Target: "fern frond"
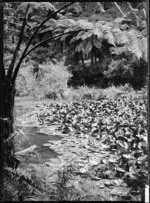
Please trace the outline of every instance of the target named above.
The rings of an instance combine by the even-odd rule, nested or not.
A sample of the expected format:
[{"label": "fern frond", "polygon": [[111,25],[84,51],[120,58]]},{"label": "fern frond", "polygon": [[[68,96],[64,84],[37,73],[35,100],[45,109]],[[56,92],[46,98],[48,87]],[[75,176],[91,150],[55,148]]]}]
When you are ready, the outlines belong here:
[{"label": "fern frond", "polygon": [[28,195],[33,193],[36,194],[41,195],[41,192],[44,191],[44,186],[42,186],[42,182],[35,176],[24,170],[18,168],[17,170],[12,169],[13,168],[6,168],[4,170],[4,187],[6,192],[10,192],[12,194],[17,194],[15,195],[21,194],[21,193],[25,195],[28,194]]},{"label": "fern frond", "polygon": [[49,2],[41,2],[40,4],[40,8],[43,10],[52,11],[56,11],[56,9],[54,5]]},{"label": "fern frond", "polygon": [[67,37],[71,35],[70,33],[68,34],[66,34],[61,37],[60,41],[65,41]]},{"label": "fern frond", "polygon": [[101,40],[97,39],[93,39],[93,45],[98,49],[100,49],[102,45],[101,42]]},{"label": "fern frond", "polygon": [[17,10],[17,12],[20,12],[24,14],[27,8],[28,4],[30,4],[29,13],[31,13],[36,10],[40,8],[40,3],[36,2],[24,2],[22,3],[21,3]]},{"label": "fern frond", "polygon": [[92,29],[93,28],[93,24],[89,22],[86,20],[78,20],[77,23],[78,27],[82,29]]},{"label": "fern frond", "polygon": [[138,33],[134,30],[132,29],[127,32],[126,33],[128,37],[130,43],[129,46],[129,50],[133,53],[139,58],[143,57],[142,56],[141,42],[140,41],[138,37],[137,38]]},{"label": "fern frond", "polygon": [[73,25],[76,25],[76,22],[74,20],[70,19],[61,19],[57,21],[59,23],[57,25],[59,26],[57,27],[68,28]]},{"label": "fern frond", "polygon": [[113,35],[115,39],[115,43],[119,45],[124,45],[129,43],[129,40],[125,32],[122,31],[118,28],[114,29],[112,29]]},{"label": "fern frond", "polygon": [[85,34],[81,36],[82,40],[86,40],[87,38],[91,37],[93,33],[91,32],[93,31],[86,31],[88,32],[84,33]]},{"label": "fern frond", "polygon": [[100,26],[99,29],[96,25],[95,29],[92,30],[93,34],[93,35],[97,36],[98,39],[102,39],[103,37],[103,31],[102,31]]},{"label": "fern frond", "polygon": [[147,57],[148,49],[148,44],[147,39],[148,38],[144,37],[141,39],[141,43],[142,47],[141,45],[142,51],[142,58],[146,61],[148,61]]},{"label": "fern frond", "polygon": [[108,30],[104,32],[104,40],[105,38],[108,42],[110,44],[114,46],[116,46],[115,42],[115,38],[111,30]]},{"label": "fern frond", "polygon": [[84,52],[87,56],[89,53],[90,52],[91,52],[93,45],[92,41],[91,40],[87,40],[89,41],[87,42],[85,48],[84,47]]},{"label": "fern frond", "polygon": [[77,35],[75,39],[77,40],[81,39],[84,34],[85,34],[85,31],[80,31]]},{"label": "fern frond", "polygon": [[83,42],[82,42],[78,44],[75,49],[75,52],[82,52],[80,51],[84,50]]}]

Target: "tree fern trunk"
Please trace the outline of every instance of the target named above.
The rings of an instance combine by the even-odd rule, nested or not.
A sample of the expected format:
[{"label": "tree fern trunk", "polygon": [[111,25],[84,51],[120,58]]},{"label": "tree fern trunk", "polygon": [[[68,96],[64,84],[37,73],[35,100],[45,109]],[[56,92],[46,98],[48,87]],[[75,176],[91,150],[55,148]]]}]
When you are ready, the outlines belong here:
[{"label": "tree fern trunk", "polygon": [[85,65],[83,55],[83,53],[81,53],[81,58],[83,67],[85,70]]},{"label": "tree fern trunk", "polygon": [[91,66],[93,66],[93,53],[91,51]]},{"label": "tree fern trunk", "polygon": [[13,85],[12,84],[10,80],[6,79],[4,79],[2,84],[1,93],[1,108],[2,106],[0,113],[0,127],[1,125],[0,135],[2,139],[2,147],[4,160],[4,165],[6,166],[15,168],[16,162],[17,161],[14,156],[14,142],[13,138],[9,139],[13,132],[13,116],[14,102],[15,90],[15,86]]}]

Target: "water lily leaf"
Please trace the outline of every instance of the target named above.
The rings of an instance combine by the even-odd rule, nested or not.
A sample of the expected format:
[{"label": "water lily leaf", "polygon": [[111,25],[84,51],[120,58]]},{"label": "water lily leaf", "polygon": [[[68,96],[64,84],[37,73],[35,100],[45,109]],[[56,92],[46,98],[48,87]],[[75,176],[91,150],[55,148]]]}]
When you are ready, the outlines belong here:
[{"label": "water lily leaf", "polygon": [[148,157],[149,156],[145,155],[140,157],[136,160],[141,161],[145,161]]},{"label": "water lily leaf", "polygon": [[119,167],[117,167],[116,170],[117,171],[125,173],[126,171],[123,169]]},{"label": "water lily leaf", "polygon": [[89,160],[89,164],[92,166],[98,165],[100,163],[98,161],[94,160]]},{"label": "water lily leaf", "polygon": [[104,159],[103,158],[102,163],[107,164],[108,162],[109,161]]},{"label": "water lily leaf", "polygon": [[113,181],[109,180],[107,180],[103,183],[108,186],[113,185],[114,185]]},{"label": "water lily leaf", "polygon": [[100,188],[104,188],[105,186],[106,185],[102,182],[99,182],[101,183],[97,186]]},{"label": "water lily leaf", "polygon": [[115,185],[119,186],[123,184],[123,180],[121,179],[117,179],[112,181],[116,184]]},{"label": "water lily leaf", "polygon": [[81,173],[87,173],[88,169],[87,171],[87,168],[83,167],[85,168],[80,168],[79,171]]},{"label": "water lily leaf", "polygon": [[112,163],[116,163],[117,161],[114,157],[114,160],[112,157],[111,159],[107,160]]}]

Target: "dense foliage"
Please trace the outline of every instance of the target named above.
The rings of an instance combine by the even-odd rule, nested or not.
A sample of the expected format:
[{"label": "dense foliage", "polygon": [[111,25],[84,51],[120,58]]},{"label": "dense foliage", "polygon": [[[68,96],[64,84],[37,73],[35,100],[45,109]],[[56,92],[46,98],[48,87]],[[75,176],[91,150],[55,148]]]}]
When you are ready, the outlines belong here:
[{"label": "dense foliage", "polygon": [[[77,31],[81,29],[82,31],[64,36],[60,39],[64,42],[64,52],[68,53],[66,60],[66,64],[69,65],[69,70],[71,70],[74,76],[71,83],[75,85],[81,85],[85,84],[90,85],[98,85],[102,87],[108,85],[109,82],[114,83],[125,83],[129,82],[131,84],[135,87],[144,85],[143,81],[147,80],[146,79],[147,71],[147,53],[146,22],[146,17],[144,18],[141,13],[144,10],[141,7],[138,14],[133,12],[132,7],[127,4],[120,8],[124,11],[124,15],[120,17],[120,13],[117,8],[112,7],[116,12],[117,16],[111,20],[106,18],[102,20],[101,18],[102,14],[97,14],[95,19],[91,20],[87,17],[74,19],[64,20],[60,20],[60,22],[64,23],[63,27],[59,26],[65,33],[75,30]],[[139,80],[138,75],[141,75],[142,79]],[[105,12],[111,17],[111,14],[107,13],[107,9]],[[136,65],[140,68],[135,69]],[[113,78],[110,80],[107,78]],[[144,63],[140,60],[145,61]]]},{"label": "dense foliage", "polygon": [[[98,181],[99,189],[111,185],[123,188],[130,188],[130,192],[125,194],[118,194],[118,188],[114,188],[110,194],[116,194],[122,198],[132,200],[142,191],[147,181],[147,137],[146,107],[147,103],[146,98],[138,95],[117,92],[114,98],[107,97],[93,86],[105,88],[111,85],[122,85],[129,83],[125,88],[130,88],[130,84],[138,89],[147,85],[147,10],[145,2],[138,3],[120,2],[74,2],[56,2],[52,3],[46,2],[3,3],[4,13],[4,59],[0,76],[2,83],[2,112],[0,112],[0,124],[5,128],[0,131],[4,155],[4,189],[1,200],[12,200],[16,201],[31,200],[89,200],[102,191],[93,189],[89,196],[84,195],[92,189],[88,188],[89,182],[85,188],[84,181]],[[49,147],[57,152],[59,157],[65,164],[65,168],[57,173],[58,183],[50,182],[44,177],[39,177],[39,170],[29,171],[18,168],[20,162],[15,152],[13,128],[13,114],[14,100],[15,96],[36,96],[36,98],[61,99],[71,97],[81,101],[64,104],[40,105],[38,111],[21,118],[24,123],[38,125],[57,126],[57,131],[64,136],[60,141],[45,143],[44,146]],[[79,176],[83,181],[77,181],[73,188],[69,186],[68,181],[72,175]],[[72,165],[68,165],[69,158],[74,158],[73,153],[80,159]],[[87,84],[90,88],[84,86],[75,90],[66,86],[76,87]],[[98,200],[108,199],[101,196]]]},{"label": "dense foliage", "polygon": [[[33,51],[29,57],[28,55],[28,60],[32,59],[39,63],[45,62],[48,60],[55,60],[59,61],[65,56],[65,64],[73,75],[68,82],[69,86],[87,85],[91,86],[106,87],[112,84],[116,85],[130,83],[133,87],[138,88],[142,87],[146,84],[147,68],[147,26],[146,22],[147,18],[147,13],[146,2],[137,3],[121,2],[117,3],[113,2],[100,3],[96,2],[76,2],[76,3],[63,10],[59,14],[55,15],[42,26],[37,35],[32,41],[33,46],[37,43],[62,33],[66,34],[59,38],[55,37],[56,41],[45,42],[42,46]],[[65,2],[57,2],[53,5],[49,3],[45,3],[31,3],[28,17],[27,26],[25,30],[24,41],[25,45],[35,30],[48,15],[66,4]],[[17,26],[17,31],[19,27],[19,23],[15,24],[18,17],[23,18],[28,3],[7,4],[6,2],[7,7],[12,7],[11,9],[14,14],[10,12],[8,16],[13,17],[10,22],[15,21],[11,24],[7,22],[7,27],[12,30],[12,26]],[[19,5],[17,14],[14,11],[16,5]],[[7,61],[10,57],[10,53],[4,57]],[[9,36],[13,37],[16,31],[13,32]]]},{"label": "dense foliage", "polygon": [[[62,134],[62,139],[58,141],[50,141],[43,146],[49,147],[58,153],[58,158],[64,165],[71,162],[75,168],[74,174],[84,176],[94,181],[101,188],[113,185],[115,189],[111,191],[111,195],[116,193],[119,197],[125,196],[130,199],[132,194],[136,198],[143,189],[143,187],[147,182],[147,158],[148,160],[147,151],[147,133],[146,129],[147,125],[146,118],[147,117],[146,110],[147,101],[145,96],[141,94],[141,95],[126,93],[119,96],[117,94],[115,98],[110,98],[109,96],[101,98],[99,101],[94,100],[74,102],[61,104],[40,105],[36,105],[40,112],[29,113],[21,117],[18,121],[36,125],[37,126],[50,126],[55,125],[57,129],[56,134]],[[123,195],[118,187],[130,189],[130,195]],[[78,182],[76,186],[79,190],[81,186]],[[46,128],[42,130],[46,133]],[[49,162],[51,168],[51,161],[50,163]],[[47,133],[49,132],[47,128]]]}]

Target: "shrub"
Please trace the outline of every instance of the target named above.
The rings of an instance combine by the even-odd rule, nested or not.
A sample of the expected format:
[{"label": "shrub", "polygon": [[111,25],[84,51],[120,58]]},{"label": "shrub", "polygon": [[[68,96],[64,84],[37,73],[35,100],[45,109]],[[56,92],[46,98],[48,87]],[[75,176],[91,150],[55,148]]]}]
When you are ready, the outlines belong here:
[{"label": "shrub", "polygon": [[64,98],[70,100],[70,101],[85,100],[99,100],[99,99],[104,97],[103,92],[103,90],[95,87],[89,87],[85,85],[83,86],[76,88],[78,89],[68,88],[64,93]]},{"label": "shrub", "polygon": [[67,81],[71,75],[63,64],[63,62],[60,62],[56,64],[55,65],[50,62],[44,63],[39,65],[32,61],[30,65],[29,62],[25,64],[25,66],[21,68],[17,81],[16,88],[16,92],[17,96],[33,96],[37,97],[54,99],[63,97],[63,93],[67,88]]}]

